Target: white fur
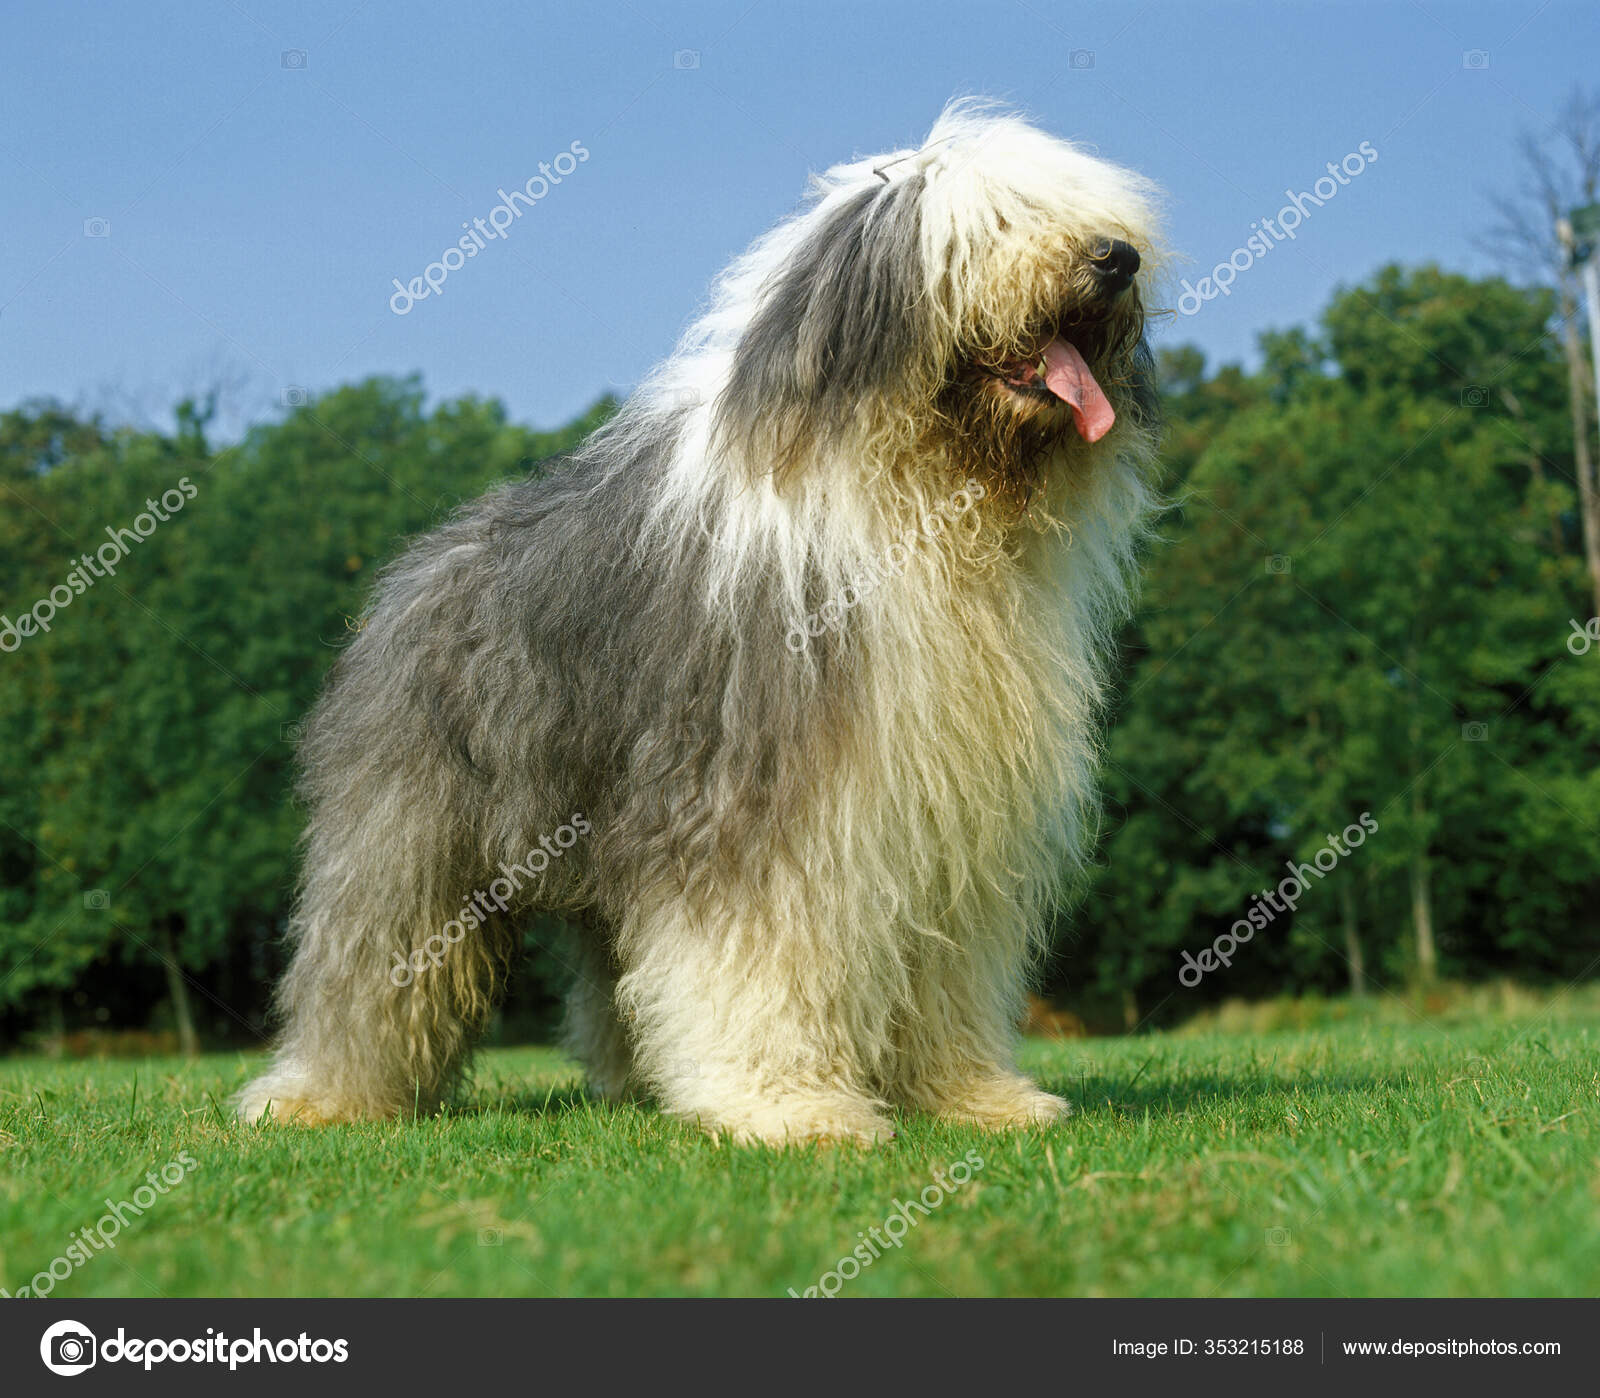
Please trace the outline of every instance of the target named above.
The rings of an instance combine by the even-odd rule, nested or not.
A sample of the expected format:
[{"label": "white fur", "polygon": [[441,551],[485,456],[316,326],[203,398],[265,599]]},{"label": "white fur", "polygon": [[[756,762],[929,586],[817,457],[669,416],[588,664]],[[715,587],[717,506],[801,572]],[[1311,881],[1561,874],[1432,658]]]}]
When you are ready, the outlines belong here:
[{"label": "white fur", "polygon": [[[788,826],[808,876],[775,878],[762,908],[687,908],[673,897],[631,910],[622,941],[637,952],[619,993],[642,1049],[637,1072],[677,1112],[749,1139],[888,1134],[883,1108],[894,1100],[998,1125],[1053,1118],[1065,1109],[1014,1070],[1010,1047],[1034,937],[1092,837],[1103,655],[1129,604],[1134,547],[1149,507],[1150,441],[1121,428],[1096,449],[1086,483],[1062,468],[1031,518],[1020,526],[970,518],[849,614],[870,638],[872,684],[858,767],[820,776],[816,806]],[[713,417],[738,345],[772,283],[816,225],[860,189],[924,172],[922,243],[932,330],[927,359],[939,363],[957,341],[1002,346],[1065,260],[1102,233],[1129,238],[1149,256],[1157,248],[1153,189],[1145,180],[981,104],[956,104],[938,120],[922,149],[841,164],[814,180],[810,204],[760,240],[717,281],[709,308],[606,434],[647,430],[653,415],[689,412],[655,517],[661,540],[707,535],[716,545],[707,604],[734,614],[754,577],[782,578],[797,619],[806,614],[806,570],[822,562],[837,594],[883,554],[886,544],[948,494],[948,482],[905,469],[884,489],[903,424],[865,421],[858,435],[828,443],[789,485],[715,455]],[[704,957],[704,923],[716,923],[715,958]],[[705,1015],[708,984],[722,1012]]]},{"label": "white fur", "polygon": [[[1104,235],[1134,243],[1150,266],[1159,250],[1152,188],[1140,178],[983,104],[956,103],[920,148],[838,166],[814,180],[810,202],[731,265],[677,349],[579,455],[596,497],[673,442],[632,543],[639,576],[693,585],[701,600],[684,627],[727,658],[718,729],[745,737],[781,710],[806,750],[774,757],[785,804],[768,822],[738,821],[763,774],[709,759],[702,790],[583,793],[626,810],[669,800],[725,818],[727,844],[698,871],[672,867],[684,833],[637,818],[639,849],[593,872],[594,888],[569,894],[610,939],[590,946],[572,1016],[573,1040],[601,1091],[652,1090],[669,1111],[742,1140],[886,1137],[893,1105],[999,1127],[1054,1120],[1067,1106],[1018,1073],[1012,1057],[1020,1000],[1049,907],[1083,859],[1093,833],[1099,716],[1112,629],[1129,607],[1135,543],[1151,505],[1152,430],[1127,416],[1094,447],[1067,435],[1016,508],[997,491],[913,549],[904,572],[865,592],[844,618],[852,644],[830,652],[850,672],[833,709],[806,706],[827,678],[815,653],[788,654],[784,632],[824,595],[841,596],[963,484],[939,448],[941,386],[964,356],[1014,356],[1028,324],[1094,278],[1087,250]],[[448,967],[404,995],[378,979],[389,958],[438,928],[499,851],[461,849],[456,828],[489,830],[512,851],[532,820],[522,791],[495,791],[492,812],[458,807],[483,789],[458,781],[416,732],[411,767],[375,764],[368,752],[394,749],[389,697],[409,672],[407,645],[446,650],[462,629],[463,599],[504,580],[488,574],[491,503],[391,570],[370,626],[316,725],[318,791],[295,961],[284,996],[290,1019],[277,1066],[242,1095],[242,1111],[325,1122],[431,1105],[446,1092],[486,1011],[498,972],[489,941],[458,946]],[[840,206],[920,174],[920,290],[904,379],[812,434],[802,468],[783,477],[716,429],[742,342],[785,271]],[[492,692],[496,665],[533,664],[520,616],[468,657]],[[570,677],[511,668],[481,713],[540,720],[515,708],[521,690]],[[477,741],[510,753],[497,770],[523,772],[537,744],[496,724]],[[677,696],[628,739],[650,754],[691,702]],[[386,895],[377,880],[398,870],[405,884]]]}]

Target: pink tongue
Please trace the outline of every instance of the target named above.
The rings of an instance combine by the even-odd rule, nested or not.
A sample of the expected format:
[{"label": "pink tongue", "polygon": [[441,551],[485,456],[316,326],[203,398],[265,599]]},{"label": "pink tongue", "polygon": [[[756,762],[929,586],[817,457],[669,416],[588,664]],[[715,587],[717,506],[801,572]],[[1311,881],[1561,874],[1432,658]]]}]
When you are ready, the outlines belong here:
[{"label": "pink tongue", "polygon": [[1045,382],[1050,391],[1070,406],[1079,435],[1089,443],[1098,442],[1116,422],[1114,410],[1078,349],[1058,336],[1047,343],[1042,351],[1046,369]]}]

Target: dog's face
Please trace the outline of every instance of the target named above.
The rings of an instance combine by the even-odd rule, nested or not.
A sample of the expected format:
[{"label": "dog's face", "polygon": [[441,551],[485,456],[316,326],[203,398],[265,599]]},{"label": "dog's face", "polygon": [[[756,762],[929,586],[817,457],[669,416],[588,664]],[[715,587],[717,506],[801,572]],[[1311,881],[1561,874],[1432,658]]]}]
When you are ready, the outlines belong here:
[{"label": "dog's face", "polygon": [[1088,462],[1154,425],[1145,341],[1145,286],[1160,255],[1149,183],[1009,116],[958,106],[944,114],[923,148],[837,167],[816,183],[814,206],[760,242],[730,276],[751,288],[754,311],[737,342],[719,409],[722,430],[745,448],[753,465],[784,477],[826,451],[848,456],[852,442],[872,440],[874,461],[898,436],[908,457],[944,456],[956,473],[979,475],[1025,497],[1054,462]]},{"label": "dog's face", "polygon": [[1145,257],[1122,226],[1112,233],[1043,239],[1044,252],[1026,251],[1007,232],[995,238],[996,276],[1009,256],[1018,267],[1031,263],[1039,282],[1026,295],[995,304],[980,296],[972,303],[977,314],[961,320],[947,351],[931,447],[949,459],[955,472],[984,479],[996,495],[1025,506],[1052,467],[1091,463],[1137,434],[1155,431],[1156,413],[1140,274]]}]

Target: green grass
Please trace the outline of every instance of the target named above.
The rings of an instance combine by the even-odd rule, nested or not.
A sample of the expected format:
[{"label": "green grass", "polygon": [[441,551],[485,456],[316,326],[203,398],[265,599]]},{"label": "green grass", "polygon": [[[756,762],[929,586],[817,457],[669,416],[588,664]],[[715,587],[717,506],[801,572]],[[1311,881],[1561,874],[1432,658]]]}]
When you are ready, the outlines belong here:
[{"label": "green grass", "polygon": [[144,1295],[780,1295],[809,1286],[943,1167],[976,1149],[984,1167],[842,1290],[844,1295],[1596,1295],[1600,1275],[1600,1011],[1591,1005],[1426,1022],[1389,1013],[1306,1031],[1158,1036],[1027,1046],[1028,1065],[1079,1108],[1062,1127],[1000,1137],[911,1117],[896,1140],[874,1151],[731,1149],[643,1109],[596,1106],[578,1090],[571,1066],[548,1049],[497,1050],[482,1058],[476,1086],[459,1111],[432,1121],[323,1129],[247,1127],[230,1121],[221,1104],[251,1068],[244,1057],[85,1063],[0,1061],[0,1285],[13,1292],[154,1171],[187,1150],[197,1168],[56,1288],[56,1297]]}]

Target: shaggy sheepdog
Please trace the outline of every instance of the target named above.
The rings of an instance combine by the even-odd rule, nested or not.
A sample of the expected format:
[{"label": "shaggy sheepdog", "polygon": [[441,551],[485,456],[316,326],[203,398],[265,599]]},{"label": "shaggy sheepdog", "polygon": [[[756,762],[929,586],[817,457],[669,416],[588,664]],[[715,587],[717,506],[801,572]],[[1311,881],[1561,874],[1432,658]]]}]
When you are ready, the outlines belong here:
[{"label": "shaggy sheepdog", "polygon": [[802,209],[761,238],[717,279],[707,309],[614,417],[565,461],[471,503],[388,568],[308,724],[301,751],[309,825],[275,1060],[238,1098],[245,1117],[329,1123],[431,1110],[458,1082],[530,915],[554,913],[572,925],[569,1041],[601,1095],[646,1094],[673,1115],[739,1141],[886,1140],[896,1109],[1000,1128],[1054,1121],[1070,1109],[1014,1067],[1015,1028],[1047,916],[1092,840],[1104,659],[1129,600],[1137,542],[1151,505],[1156,412],[1145,333],[1145,285],[1159,251],[1151,184],[994,106],[965,101],[946,109],[921,147],[839,165],[815,179]]}]

